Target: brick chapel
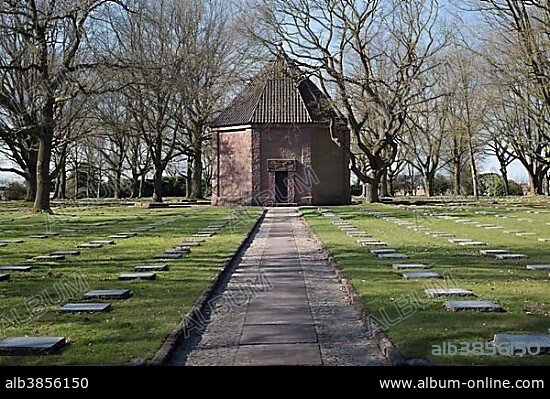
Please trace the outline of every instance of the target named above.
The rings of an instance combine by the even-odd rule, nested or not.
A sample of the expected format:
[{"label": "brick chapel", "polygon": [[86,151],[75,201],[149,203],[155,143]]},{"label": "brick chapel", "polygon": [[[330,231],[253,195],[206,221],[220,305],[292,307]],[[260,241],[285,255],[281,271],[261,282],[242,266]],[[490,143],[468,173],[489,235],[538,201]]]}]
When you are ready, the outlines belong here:
[{"label": "brick chapel", "polygon": [[[350,174],[347,155],[332,141],[330,131],[330,113],[327,104],[327,99],[314,83],[306,77],[294,61],[281,51],[247,86],[243,91],[219,116],[212,125],[212,205],[259,205],[268,206],[285,204],[306,205],[337,205],[350,203]],[[336,132],[344,142],[349,143],[349,131],[340,127]]]}]

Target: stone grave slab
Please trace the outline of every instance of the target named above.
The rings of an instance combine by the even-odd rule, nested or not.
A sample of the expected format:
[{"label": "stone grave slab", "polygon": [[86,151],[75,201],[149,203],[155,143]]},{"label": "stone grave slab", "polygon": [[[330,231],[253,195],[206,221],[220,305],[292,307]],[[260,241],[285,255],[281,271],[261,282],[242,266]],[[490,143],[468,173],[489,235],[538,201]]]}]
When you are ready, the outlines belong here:
[{"label": "stone grave slab", "polygon": [[448,242],[451,243],[457,243],[469,242],[473,242],[471,241],[473,240],[469,239],[453,238],[452,239],[448,239]]},{"label": "stone grave slab", "polygon": [[2,239],[4,240],[0,240],[0,243],[8,244],[15,243],[23,243],[24,241],[25,240],[17,239]]},{"label": "stone grave slab", "polygon": [[484,228],[488,230],[503,229],[503,227],[501,226],[488,226],[490,227],[486,227]]},{"label": "stone grave slab", "polygon": [[187,254],[191,252],[191,251],[190,247],[184,246],[175,246],[175,247],[168,249],[163,253],[176,253]]},{"label": "stone grave slab", "polygon": [[91,241],[90,244],[94,244],[109,245],[115,245],[115,242],[112,240],[93,240],[95,241]]},{"label": "stone grave slab", "polygon": [[162,254],[158,254],[153,256],[154,259],[162,259],[166,260],[173,259],[178,259],[182,258],[183,254],[181,253],[164,253]]},{"label": "stone grave slab", "polygon": [[474,300],[469,301],[448,301],[443,304],[445,308],[450,311],[468,311],[495,312],[501,312],[505,310],[499,305],[491,301],[483,300],[478,301]]},{"label": "stone grave slab", "polygon": [[115,239],[127,239],[131,237],[130,235],[124,234],[116,234],[108,236],[108,238]]},{"label": "stone grave slab", "polygon": [[504,230],[503,233],[508,234],[512,234],[523,233],[523,231],[521,230]]},{"label": "stone grave slab", "polygon": [[32,258],[32,260],[41,261],[55,261],[64,260],[66,256],[62,255],[42,255],[40,256],[36,256]]},{"label": "stone grave slab", "polygon": [[119,280],[155,280],[156,278],[156,273],[152,272],[144,272],[142,273],[129,273],[123,274],[118,277]]},{"label": "stone grave slab", "polygon": [[491,256],[511,253],[507,250],[501,249],[488,249],[486,250],[481,250],[479,251],[481,255],[487,256]]},{"label": "stone grave slab", "polygon": [[29,235],[28,238],[41,239],[45,239],[49,238],[49,235],[39,234],[32,234],[34,235]]},{"label": "stone grave slab", "polygon": [[476,221],[470,220],[472,221],[468,221],[462,223],[465,225],[467,225],[478,224],[478,222]]},{"label": "stone grave slab", "polygon": [[409,269],[428,269],[432,268],[428,265],[422,264],[414,264],[410,263],[412,264],[394,264],[393,263],[392,268],[396,270]]},{"label": "stone grave slab", "polygon": [[523,232],[521,233],[516,233],[515,235],[519,237],[529,236],[533,236],[537,235],[537,233],[531,232]]},{"label": "stone grave slab", "polygon": [[436,232],[438,233],[426,233],[429,234],[433,237],[439,238],[443,238],[454,237],[454,234],[441,232]]},{"label": "stone grave slab", "polygon": [[213,224],[215,225],[211,225],[207,226],[207,229],[220,229],[225,227],[225,224]]},{"label": "stone grave slab", "polygon": [[488,245],[484,242],[478,241],[471,241],[467,242],[460,242],[459,245],[464,246],[483,246]]},{"label": "stone grave slab", "polygon": [[347,232],[347,234],[348,236],[353,238],[358,237],[369,237],[369,234],[365,232],[361,231],[356,231],[358,232]]},{"label": "stone grave slab", "polygon": [[59,310],[60,313],[94,313],[107,312],[111,310],[111,303],[69,303],[62,306]]},{"label": "stone grave slab", "polygon": [[515,254],[509,253],[507,254],[501,254],[495,255],[495,258],[499,260],[520,259],[523,259],[528,257],[527,255],[523,254]]},{"label": "stone grave slab", "polygon": [[403,221],[400,221],[396,222],[396,224],[404,226],[411,225],[412,223],[413,222]]},{"label": "stone grave slab", "polygon": [[497,226],[493,224],[479,224],[475,226],[479,228],[495,227]]},{"label": "stone grave slab", "polygon": [[89,243],[85,243],[83,244],[79,244],[75,247],[77,248],[84,249],[95,249],[102,248],[103,246],[103,244],[96,243],[96,244]]},{"label": "stone grave slab", "polygon": [[538,241],[541,242],[550,242],[550,238],[539,238]]},{"label": "stone grave slab", "polygon": [[515,346],[519,350],[523,350],[520,348],[525,348],[529,353],[529,348],[532,353],[550,353],[550,334],[524,333],[518,333],[516,334],[494,334],[493,343],[498,346],[501,345],[509,347]]},{"label": "stone grave slab", "polygon": [[134,267],[134,271],[137,272],[143,272],[164,271],[168,271],[169,269],[167,264],[156,264],[152,265],[141,265]]},{"label": "stone grave slab", "polygon": [[379,259],[404,259],[408,258],[408,255],[399,253],[389,253],[385,254],[381,254],[377,255]]},{"label": "stone grave slab", "polygon": [[55,353],[57,352],[66,345],[66,339],[63,337],[6,337],[0,341],[0,355],[11,355],[15,356],[26,355],[41,355]]},{"label": "stone grave slab", "polygon": [[5,247],[9,244],[6,243],[0,243],[0,247]]},{"label": "stone grave slab", "polygon": [[338,228],[342,231],[358,231],[359,229],[357,227],[353,226],[342,226],[344,227],[340,227]]},{"label": "stone grave slab", "polygon": [[375,255],[382,254],[396,253],[398,251],[395,249],[385,248],[383,249],[374,249],[370,250],[370,253]]},{"label": "stone grave slab", "polygon": [[417,227],[413,229],[414,231],[419,232],[426,232],[432,230],[431,228],[427,227]]},{"label": "stone grave slab", "polygon": [[433,298],[452,296],[474,296],[472,291],[460,288],[448,288],[446,289],[425,289],[424,291],[428,297]]},{"label": "stone grave slab", "polygon": [[149,226],[146,226],[142,227],[138,227],[133,230],[140,232],[145,232],[149,231],[153,229],[154,228]]},{"label": "stone grave slab", "polygon": [[135,236],[139,235],[138,234],[137,232],[121,232],[116,234],[118,235]]},{"label": "stone grave slab", "polygon": [[433,272],[405,272],[401,275],[406,279],[422,279],[439,278],[443,278],[439,273]]},{"label": "stone grave slab", "polygon": [[200,246],[202,242],[201,241],[185,240],[180,243],[180,245],[188,247],[196,246]]},{"label": "stone grave slab", "polygon": [[32,270],[33,266],[2,266],[1,268],[0,266],[0,271],[8,271],[25,272],[29,272]]},{"label": "stone grave slab", "polygon": [[70,255],[72,256],[76,256],[80,255],[80,251],[76,250],[61,250],[57,251],[53,251],[49,254],[53,256],[57,255],[61,255],[66,256]]},{"label": "stone grave slab", "polygon": [[215,233],[207,232],[199,232],[193,235],[195,237],[210,237],[214,236]]},{"label": "stone grave slab", "polygon": [[6,281],[10,279],[10,275],[8,274],[0,274],[0,282],[2,281]]},{"label": "stone grave slab", "polygon": [[387,243],[376,240],[358,240],[358,243],[363,246],[387,246]]},{"label": "stone grave slab", "polygon": [[133,292],[129,290],[125,289],[121,289],[117,290],[93,290],[88,292],[83,295],[84,299],[126,299],[132,296]]},{"label": "stone grave slab", "polygon": [[550,270],[550,264],[540,264],[538,265],[528,265],[527,264],[526,269],[531,270]]}]

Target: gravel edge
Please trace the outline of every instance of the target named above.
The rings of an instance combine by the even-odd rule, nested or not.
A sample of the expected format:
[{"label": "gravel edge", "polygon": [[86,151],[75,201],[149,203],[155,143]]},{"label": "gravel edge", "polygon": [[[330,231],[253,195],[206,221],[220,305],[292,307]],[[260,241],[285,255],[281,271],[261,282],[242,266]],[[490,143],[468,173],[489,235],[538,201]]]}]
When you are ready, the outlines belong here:
[{"label": "gravel edge", "polygon": [[378,344],[383,355],[390,361],[393,366],[407,366],[408,362],[402,356],[395,346],[377,324],[371,316],[369,312],[363,305],[359,295],[352,283],[350,281],[346,273],[338,264],[328,249],[315,233],[301,212],[300,217],[304,220],[312,237],[321,250],[326,256],[329,265],[340,282],[345,292],[349,302],[359,313],[362,321],[368,331],[371,331],[371,336]]}]

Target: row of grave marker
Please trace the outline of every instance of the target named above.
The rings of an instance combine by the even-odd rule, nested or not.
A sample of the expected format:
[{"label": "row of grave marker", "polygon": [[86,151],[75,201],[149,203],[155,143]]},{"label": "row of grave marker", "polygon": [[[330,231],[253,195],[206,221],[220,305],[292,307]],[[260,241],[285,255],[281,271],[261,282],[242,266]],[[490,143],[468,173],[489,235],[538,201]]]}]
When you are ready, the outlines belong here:
[{"label": "row of grave marker", "polygon": [[[493,340],[496,345],[515,343],[522,341],[530,344],[537,343],[542,352],[550,351],[550,334],[495,334]],[[491,301],[485,300],[449,300],[444,303],[444,307],[449,311],[460,311],[465,310],[491,312],[506,312],[501,306]],[[327,218],[341,230],[347,233],[349,237],[354,237],[352,233],[358,233],[362,237],[370,237],[367,233],[354,226],[332,212],[321,208],[318,212]],[[423,290],[429,298],[450,297],[467,297],[476,295],[470,290],[459,288],[430,288]],[[408,255],[397,253],[396,249],[386,248],[376,248],[369,251],[382,259],[406,259]],[[444,278],[440,273],[423,271],[414,271],[410,272],[403,272],[402,276],[406,279],[433,278]],[[408,264],[392,264],[393,269],[400,270],[431,269],[428,265],[412,263]],[[383,217],[387,220],[401,225],[412,225],[412,222],[402,221],[395,217],[382,212],[369,212],[372,216]],[[363,246],[388,246],[385,242],[374,239],[359,239],[358,243]],[[496,259],[506,259],[505,255],[519,255],[511,254],[504,250],[482,250],[481,254],[502,257]],[[431,229],[420,226],[414,226],[415,231],[425,231],[436,237],[448,237],[450,233],[440,232],[430,232]],[[527,269],[536,270],[550,270],[550,265],[528,265]],[[476,242],[469,240],[461,240],[462,244]]]},{"label": "row of grave marker", "polygon": [[[65,337],[6,337],[0,341],[0,355],[28,355],[56,353],[66,345],[67,341]],[[155,280],[156,272],[169,270],[167,264],[155,264],[134,266],[134,273],[125,273],[118,276],[118,280]],[[87,313],[106,312],[112,310],[112,304],[100,302],[79,302],[62,305],[59,313]],[[133,296],[133,292],[127,289],[115,289],[111,290],[92,290],[82,295],[84,300],[120,300],[127,299]],[[190,246],[199,246],[205,240],[197,238],[184,240],[176,246],[159,255],[154,255],[153,259],[178,259],[191,252]],[[223,218],[218,224],[209,226],[205,229],[196,233],[193,237],[212,237],[231,220],[239,216],[242,210],[238,210]],[[150,226],[152,228],[161,224],[157,223]],[[190,216],[193,213],[188,213],[182,217]]]}]

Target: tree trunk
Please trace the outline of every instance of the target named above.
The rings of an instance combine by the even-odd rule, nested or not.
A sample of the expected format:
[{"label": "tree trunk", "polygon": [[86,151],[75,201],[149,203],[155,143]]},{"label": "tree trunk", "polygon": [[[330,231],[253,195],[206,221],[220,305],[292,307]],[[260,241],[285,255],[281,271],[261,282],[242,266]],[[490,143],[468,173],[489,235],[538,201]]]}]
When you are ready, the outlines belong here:
[{"label": "tree trunk", "polygon": [[388,197],[387,176],[387,172],[386,170],[382,173],[380,187],[381,193],[381,197]]},{"label": "tree trunk", "polygon": [[456,197],[461,195],[461,169],[460,164],[454,162],[453,167],[453,193]]},{"label": "tree trunk", "polygon": [[366,198],[365,198],[367,203],[373,203],[380,202],[379,189],[380,188],[381,174],[380,172],[376,173],[373,173],[372,177],[370,182],[366,183],[367,188],[366,189]]},{"label": "tree trunk", "polygon": [[435,173],[429,172],[430,173],[425,173],[422,175],[423,185],[424,183],[425,195],[428,197],[433,197],[434,195],[434,187]]},{"label": "tree trunk", "polygon": [[34,168],[27,171],[26,172],[27,175],[26,180],[26,196],[25,200],[29,202],[33,202],[36,198],[37,186],[36,169],[36,165]]},{"label": "tree trunk", "polygon": [[192,198],[190,197],[192,189],[192,178],[193,172],[192,163],[190,157],[188,156],[187,160],[185,184],[186,184],[186,195],[187,199],[188,199]]},{"label": "tree trunk", "polygon": [[191,192],[187,197],[194,200],[203,199],[202,180],[203,169],[202,160],[202,152],[201,143],[199,142],[194,151],[193,163],[191,181]]},{"label": "tree trunk", "polygon": [[508,183],[507,170],[506,165],[501,163],[501,165],[500,170],[503,183],[504,193],[505,196],[508,196],[510,194],[509,181]]},{"label": "tree trunk", "polygon": [[476,199],[479,198],[478,182],[478,178],[477,167],[476,165],[474,151],[471,138],[468,141],[469,154],[470,162],[470,168],[472,179],[473,195]]},{"label": "tree trunk", "polygon": [[529,178],[529,186],[530,184],[529,191],[529,195],[535,195],[536,193],[536,179],[533,173],[529,172],[528,174]]},{"label": "tree trunk", "polygon": [[114,199],[120,199],[121,197],[122,174],[122,163],[120,162],[116,164],[115,175],[115,180]]},{"label": "tree trunk", "polygon": [[156,165],[155,164],[154,177],[153,186],[154,190],[153,195],[153,201],[158,203],[162,203],[163,201],[162,194],[162,188],[163,190],[162,183],[162,176],[163,172],[162,168]]},{"label": "tree trunk", "polygon": [[50,166],[52,151],[53,129],[51,124],[50,126],[46,126],[39,140],[39,147],[37,163],[37,176],[36,181],[37,183],[35,200],[33,210],[33,212],[47,212],[51,213],[50,198],[51,183]]}]

